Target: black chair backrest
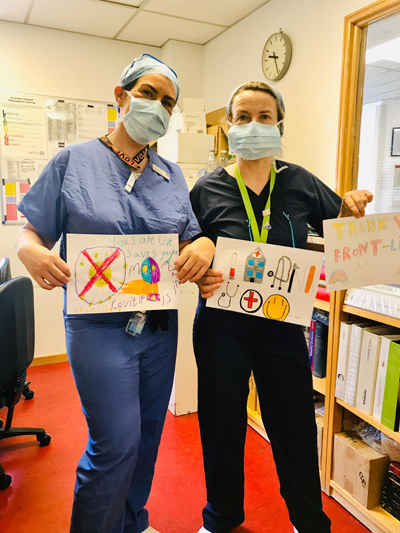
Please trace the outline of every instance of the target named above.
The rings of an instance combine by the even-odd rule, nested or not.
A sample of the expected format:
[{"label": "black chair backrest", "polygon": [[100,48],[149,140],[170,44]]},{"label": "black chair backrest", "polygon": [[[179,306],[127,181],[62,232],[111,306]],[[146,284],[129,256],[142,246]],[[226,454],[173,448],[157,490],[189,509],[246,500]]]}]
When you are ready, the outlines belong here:
[{"label": "black chair backrest", "polygon": [[4,258],[0,259],[0,284],[10,280],[11,278],[11,273],[10,262],[8,258]]},{"label": "black chair backrest", "polygon": [[29,366],[33,359],[34,353],[34,315],[33,286],[29,277],[17,277],[0,285],[0,389],[4,388],[16,373]]}]

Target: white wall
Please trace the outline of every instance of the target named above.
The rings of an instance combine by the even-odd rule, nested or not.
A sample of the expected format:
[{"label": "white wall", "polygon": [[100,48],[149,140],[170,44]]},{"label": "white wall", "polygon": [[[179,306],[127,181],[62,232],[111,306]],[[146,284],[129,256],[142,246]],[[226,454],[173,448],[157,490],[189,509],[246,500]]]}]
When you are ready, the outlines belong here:
[{"label": "white wall", "polygon": [[204,92],[207,112],[224,106],[233,89],[242,83],[252,80],[265,80],[261,66],[261,57],[264,45],[270,34],[278,32],[280,28],[291,37],[293,47],[292,63],[287,74],[276,86],[283,95],[287,112],[285,131],[285,160],[304,166],[333,188],[335,181],[337,138],[343,40],[344,17],[372,2],[368,0],[270,0],[272,1],[204,47]]},{"label": "white wall", "polygon": [[181,87],[180,98],[180,104],[182,104],[182,98],[188,97],[191,98],[203,98],[203,63],[204,47],[200,45],[171,40],[162,48],[162,60],[166,63],[177,73],[179,82]]},{"label": "white wall", "polygon": [[[0,54],[0,90],[106,101],[114,101],[113,91],[115,86],[119,84],[119,78],[123,68],[137,56],[145,52],[159,57],[163,54],[160,48],[142,46],[64,32],[40,28],[14,23],[0,21],[0,31],[1,41],[7,44],[7,49],[3,48]],[[62,290],[45,291],[36,287],[35,292],[36,326],[36,355],[52,354],[65,352],[64,331],[62,319]],[[17,259],[14,249],[15,237],[21,226],[0,225],[0,256],[10,256],[13,277],[26,274],[24,267]]]}]

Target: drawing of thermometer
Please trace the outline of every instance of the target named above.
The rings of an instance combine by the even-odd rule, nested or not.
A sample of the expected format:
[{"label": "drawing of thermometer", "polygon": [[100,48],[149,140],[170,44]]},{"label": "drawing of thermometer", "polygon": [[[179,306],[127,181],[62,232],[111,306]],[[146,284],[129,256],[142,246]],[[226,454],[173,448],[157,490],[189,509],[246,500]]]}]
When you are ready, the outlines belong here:
[{"label": "drawing of thermometer", "polygon": [[230,280],[234,280],[235,279],[236,269],[237,255],[238,255],[235,251],[232,255],[231,260],[230,270],[229,277]]},{"label": "drawing of thermometer", "polygon": [[316,267],[312,265],[309,271],[308,278],[306,283],[305,292],[306,294],[310,291],[313,281],[316,270]]}]

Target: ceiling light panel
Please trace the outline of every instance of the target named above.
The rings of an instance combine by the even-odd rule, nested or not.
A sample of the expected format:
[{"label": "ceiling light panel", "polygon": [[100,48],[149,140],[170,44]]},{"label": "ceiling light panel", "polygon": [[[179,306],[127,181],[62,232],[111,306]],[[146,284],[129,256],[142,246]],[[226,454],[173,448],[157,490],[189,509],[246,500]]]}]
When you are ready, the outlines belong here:
[{"label": "ceiling light panel", "polygon": [[150,0],[143,9],[177,16],[229,26],[238,20],[244,17],[260,6],[265,3],[265,0],[203,0]]},{"label": "ceiling light panel", "polygon": [[0,0],[0,19],[9,21],[18,22],[24,22],[30,4],[30,0]]},{"label": "ceiling light panel", "polygon": [[131,7],[105,3],[94,0],[57,0],[36,0],[31,15],[29,19],[29,23],[37,25],[70,31],[104,37],[113,37],[129,18],[136,10]]},{"label": "ceiling light panel", "polygon": [[221,32],[224,29],[218,26],[205,24],[179,19],[172,17],[149,13],[142,11],[137,15],[118,37],[118,39],[141,43],[156,46],[160,46],[170,39],[186,41],[199,44],[203,44]]}]

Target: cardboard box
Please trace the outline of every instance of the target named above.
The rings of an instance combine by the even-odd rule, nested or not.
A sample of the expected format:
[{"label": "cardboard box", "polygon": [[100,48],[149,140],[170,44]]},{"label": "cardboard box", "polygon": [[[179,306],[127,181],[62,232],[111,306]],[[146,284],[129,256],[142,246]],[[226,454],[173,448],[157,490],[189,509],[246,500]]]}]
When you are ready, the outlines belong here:
[{"label": "cardboard box", "polygon": [[228,138],[228,127],[225,125],[213,126],[207,128],[207,133],[215,136],[215,152],[218,158],[223,150],[229,151]]},{"label": "cardboard box", "polygon": [[199,178],[206,174],[206,164],[181,163],[179,161],[179,165],[186,180],[189,190],[191,190]]},{"label": "cardboard box", "polygon": [[182,101],[182,110],[186,112],[205,112],[205,102],[203,98],[183,98]]},{"label": "cardboard box", "polygon": [[250,409],[254,411],[257,411],[257,391],[255,382],[253,374],[251,374],[251,376],[249,380],[249,393],[248,400],[247,404]]},{"label": "cardboard box", "polygon": [[385,478],[390,462],[389,457],[381,454],[357,438],[350,437],[345,433],[335,434],[334,443],[333,474],[333,480],[350,494],[367,509],[371,509],[379,505],[381,493]]},{"label": "cardboard box", "polygon": [[183,112],[181,113],[174,113],[171,118],[170,125],[169,133],[175,132],[179,131],[189,133],[207,133],[206,123],[205,112]]},{"label": "cardboard box", "polygon": [[213,111],[206,114],[206,118],[207,126],[211,126],[220,125],[222,124],[222,120],[224,119],[226,115],[226,111],[225,107],[221,108]]},{"label": "cardboard box", "polygon": [[320,416],[321,415],[316,415],[317,433],[317,437],[318,457],[318,461],[320,472],[322,469],[322,455],[323,439],[324,421],[324,417]]},{"label": "cardboard box", "polygon": [[172,162],[206,164],[211,150],[214,149],[214,138],[207,134],[202,134],[179,132],[175,132],[158,139],[158,154]]}]

